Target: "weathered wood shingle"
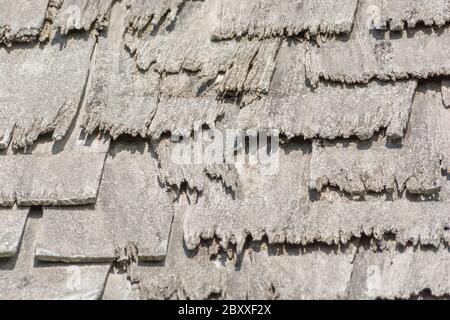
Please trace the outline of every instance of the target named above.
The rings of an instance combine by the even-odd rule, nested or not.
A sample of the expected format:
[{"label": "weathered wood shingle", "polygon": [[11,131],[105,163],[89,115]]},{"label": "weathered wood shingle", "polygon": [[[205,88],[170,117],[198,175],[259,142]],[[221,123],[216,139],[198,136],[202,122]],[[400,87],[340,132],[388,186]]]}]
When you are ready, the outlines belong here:
[{"label": "weathered wood shingle", "polygon": [[373,299],[377,298],[386,299],[399,299],[420,298],[422,294],[428,292],[432,297],[443,298],[448,295],[450,288],[450,280],[448,271],[450,260],[448,248],[440,248],[437,250],[432,250],[424,248],[413,248],[409,247],[403,251],[398,251],[394,249],[388,249],[383,252],[376,252],[372,250],[362,250],[356,257],[354,264],[354,282],[350,292],[350,298],[369,299]]},{"label": "weathered wood shingle", "polygon": [[385,190],[390,192],[407,190],[412,193],[423,194],[429,194],[438,191],[441,187],[441,169],[447,170],[450,154],[447,147],[448,135],[447,124],[450,114],[443,106],[438,82],[427,86],[421,86],[415,96],[410,119],[408,124],[409,128],[402,142],[392,143],[381,137],[368,142],[362,142],[345,140],[315,143],[313,147],[311,164],[310,185],[313,189],[320,190],[326,186],[334,186],[345,192],[356,194],[371,192],[381,192]]},{"label": "weathered wood shingle", "polygon": [[28,42],[38,38],[44,26],[49,0],[3,0],[1,4],[0,17],[0,44],[5,43],[10,46],[12,42]]},{"label": "weathered wood shingle", "polygon": [[[140,260],[161,260],[165,257],[173,212],[170,195],[160,186],[157,177],[157,162],[151,155],[146,144],[131,145],[119,144],[113,147],[106,162],[95,208],[67,208],[45,209],[42,225],[35,255],[41,260],[48,261],[91,262],[113,261],[121,251],[128,246],[136,246]],[[55,237],[59,240],[54,241]]]},{"label": "weathered wood shingle", "polygon": [[287,36],[295,36],[304,33],[308,35],[349,33],[352,29],[353,23],[358,1],[354,0],[337,1],[335,0],[317,1],[299,0],[294,1],[286,0],[260,0],[252,1],[220,0],[221,9],[220,16],[220,25],[216,28],[212,34],[214,39],[221,40],[245,36],[262,38],[266,37]]},{"label": "weathered wood shingle", "polygon": [[138,70],[134,61],[124,47],[123,36],[125,29],[126,13],[124,4],[117,4],[113,9],[111,15],[112,22],[108,29],[107,35],[99,37],[94,66],[92,84],[88,94],[87,111],[83,121],[83,125],[89,133],[98,129],[109,132],[112,137],[116,138],[123,134],[146,136],[149,125],[156,111],[158,95],[159,77],[156,73],[150,72],[144,75]]},{"label": "weathered wood shingle", "polygon": [[56,43],[50,44],[43,47],[19,47],[9,52],[5,48],[0,48],[0,102],[2,113],[0,120],[0,148],[5,149],[11,143],[14,148],[24,148],[34,143],[42,134],[51,133],[54,140],[61,140],[65,135],[75,117],[80,104],[86,82],[95,41],[94,39],[70,39],[66,40],[59,38],[64,45]]},{"label": "weathered wood shingle", "polygon": [[0,222],[2,227],[0,230],[0,258],[11,257],[15,256],[18,252],[20,243],[27,218],[28,213],[29,209],[6,208],[0,209]]},{"label": "weathered wood shingle", "polygon": [[448,298],[450,294],[449,252],[450,234],[450,119],[449,0],[343,0],[259,0],[249,1],[227,0],[89,0],[3,1],[0,16],[0,254],[0,299],[371,299]]},{"label": "weathered wood shingle", "polygon": [[112,5],[115,0],[64,0],[55,19],[55,27],[59,29],[63,34],[67,34],[72,30],[81,30],[88,31],[94,27],[99,30],[103,28],[107,23],[109,17],[109,13]]},{"label": "weathered wood shingle", "polygon": [[92,300],[99,299],[102,293],[110,266],[109,264],[101,265],[103,264],[81,266],[79,265],[42,265],[35,262],[34,251],[36,238],[40,225],[40,220],[39,215],[32,214],[28,219],[19,253],[17,257],[11,260],[4,260],[0,261],[0,299],[7,300],[11,299],[22,300],[39,300],[46,299],[50,300],[59,299],[66,300],[70,299],[77,300]]},{"label": "weathered wood shingle", "polygon": [[309,79],[313,82],[317,82],[322,79],[350,83],[365,83],[374,78],[382,80],[393,80],[413,78],[425,79],[436,76],[450,76],[449,57],[445,54],[449,49],[450,37],[449,28],[412,31],[412,34],[405,31],[397,35],[393,34],[389,36],[382,32],[374,31],[370,28],[374,14],[370,9],[375,0],[363,0],[359,7],[354,31],[348,39],[339,39],[311,45],[309,49],[310,60],[307,65]]},{"label": "weathered wood shingle", "polygon": [[361,139],[366,139],[371,137],[377,132],[384,129],[389,137],[397,138],[403,136],[407,126],[416,84],[415,80],[391,82],[372,81],[367,84],[359,85],[346,85],[334,83],[321,83],[315,88],[310,85],[305,76],[304,44],[294,42],[282,46],[278,52],[276,68],[268,95],[242,108],[238,117],[238,126],[245,129],[278,129],[284,134],[289,137],[301,136],[308,139],[317,137],[331,139],[356,136]]},{"label": "weathered wood shingle", "polygon": [[447,0],[436,0],[432,1],[422,0],[378,0],[373,3],[371,10],[375,13],[373,20],[373,27],[377,29],[386,30],[386,29],[395,30],[402,30],[406,28],[413,28],[422,23],[426,26],[436,26],[441,27],[450,21],[450,2]]}]

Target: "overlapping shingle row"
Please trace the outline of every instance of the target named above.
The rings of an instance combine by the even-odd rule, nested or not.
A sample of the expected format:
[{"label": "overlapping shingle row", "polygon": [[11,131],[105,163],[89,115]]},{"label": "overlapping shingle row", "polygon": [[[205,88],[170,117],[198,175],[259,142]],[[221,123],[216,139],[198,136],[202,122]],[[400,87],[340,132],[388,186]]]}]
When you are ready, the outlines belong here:
[{"label": "overlapping shingle row", "polygon": [[[0,55],[0,128],[1,132],[0,177],[3,182],[0,193],[0,298],[112,299],[119,298],[238,298],[286,299],[307,298],[394,298],[447,297],[450,293],[449,253],[450,203],[448,121],[450,63],[446,57],[448,1],[437,1],[434,6],[414,1],[254,1],[247,3],[231,0],[177,1],[40,1],[19,3],[5,0],[0,15]],[[245,130],[249,140],[258,141],[254,132],[279,131],[281,140],[270,146],[278,169],[268,174],[267,164],[252,163],[251,158],[268,147],[259,137],[260,148],[231,145],[232,156],[244,156],[244,163],[176,163],[173,150],[195,151],[194,132],[205,128]],[[200,135],[205,147],[216,144],[223,137]]]}]

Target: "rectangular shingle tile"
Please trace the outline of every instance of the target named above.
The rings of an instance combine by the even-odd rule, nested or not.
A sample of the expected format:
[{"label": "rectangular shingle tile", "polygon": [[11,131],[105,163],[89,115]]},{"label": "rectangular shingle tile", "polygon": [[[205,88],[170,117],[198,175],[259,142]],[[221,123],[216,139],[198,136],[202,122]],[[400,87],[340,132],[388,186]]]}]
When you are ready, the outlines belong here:
[{"label": "rectangular shingle tile", "polygon": [[238,167],[238,186],[234,196],[223,187],[222,183],[215,181],[210,181],[204,186],[204,190],[197,203],[189,207],[186,217],[184,232],[186,244],[189,249],[195,249],[200,242],[201,238],[209,239],[217,236],[221,241],[222,246],[226,247],[230,243],[237,243],[238,253],[242,248],[248,236],[251,235],[255,240],[259,240],[266,236],[273,242],[284,242],[295,225],[290,223],[292,218],[305,212],[308,198],[307,182],[309,162],[309,156],[307,146],[294,145],[290,144],[273,151],[272,156],[274,172],[264,171],[264,164],[257,165],[245,164]]},{"label": "rectangular shingle tile", "polygon": [[108,15],[114,0],[64,0],[55,20],[56,27],[60,29],[63,34],[67,34],[71,30],[83,30],[88,31],[95,25],[96,28],[100,30],[107,24]]},{"label": "rectangular shingle tile", "polygon": [[373,11],[373,3],[377,0],[366,0],[361,2],[358,12],[355,27],[349,39],[337,39],[324,42],[319,45],[311,45],[309,49],[309,61],[307,65],[308,78],[315,84],[321,79],[351,83],[367,83],[370,79],[391,80],[405,79],[414,77],[424,79],[430,77],[450,74],[450,57],[445,54],[450,48],[450,29],[444,28],[437,30],[432,29],[428,32],[416,31],[412,34],[406,31],[396,36],[389,37],[379,32],[371,30],[371,22],[378,12]]},{"label": "rectangular shingle tile", "polygon": [[0,186],[0,206],[5,207],[9,207],[13,206],[16,200],[16,193],[19,187],[19,181],[18,177],[20,172],[23,167],[22,157],[16,157],[12,158],[11,156],[1,155],[0,158],[0,169],[1,167],[0,175],[1,181],[5,182]]},{"label": "rectangular shingle tile", "polygon": [[367,142],[351,141],[346,140],[317,142],[313,144],[310,179],[310,187],[319,191],[326,186],[333,186],[351,194],[360,194],[368,192],[381,192],[385,190],[390,192],[407,190],[412,193],[427,194],[439,191],[440,187],[441,168],[447,170],[450,153],[447,144],[449,135],[447,127],[450,115],[443,105],[438,83],[425,86],[421,86],[415,96],[406,136],[401,144],[393,144],[380,137]]},{"label": "rectangular shingle tile", "polygon": [[436,0],[432,1],[424,0],[378,0],[374,2],[372,10],[376,10],[377,15],[374,19],[373,23],[375,28],[384,30],[388,29],[395,30],[403,30],[405,27],[410,28],[414,28],[418,24],[422,22],[425,26],[442,26],[450,21],[450,2],[447,0]]},{"label": "rectangular shingle tile", "polygon": [[432,250],[424,248],[415,248],[409,247],[402,251],[392,249],[381,252],[375,252],[371,250],[361,250],[356,257],[354,264],[354,279],[351,291],[350,297],[361,299],[372,299],[376,298],[387,299],[407,299],[413,297],[417,297],[425,291],[429,291],[434,297],[444,297],[450,293],[450,274],[448,271],[450,267],[450,253],[448,248],[442,247],[436,250]]},{"label": "rectangular shingle tile", "polygon": [[264,128],[276,128],[289,137],[300,136],[307,138],[319,137],[329,139],[354,136],[365,139],[382,129],[386,129],[389,137],[402,137],[407,125],[413,97],[416,86],[416,81],[403,81],[383,83],[376,81],[372,81],[365,85],[343,85],[331,83],[320,83],[317,88],[312,88],[307,84],[304,67],[304,45],[297,43],[285,43],[279,50],[277,58],[277,66],[268,95],[242,108],[238,117],[238,126],[245,129]]},{"label": "rectangular shingle tile", "polygon": [[162,260],[166,254],[168,238],[173,214],[172,201],[167,191],[160,186],[157,177],[157,162],[151,155],[146,144],[142,143],[129,145],[125,144],[117,144],[112,150],[106,162],[95,208],[69,208],[45,209],[42,227],[35,255],[41,260],[78,262],[109,261],[114,260],[120,251],[130,245],[136,247],[140,260]]},{"label": "rectangular shingle tile", "polygon": [[[107,38],[100,38],[92,93],[89,96],[88,111],[84,125],[89,133],[97,129],[109,132],[114,138],[124,134],[147,136],[158,139],[166,132],[188,135],[191,131],[204,125],[214,127],[215,122],[224,112],[219,96],[245,93],[250,96],[268,93],[276,62],[275,58],[280,44],[280,40],[230,42],[217,43],[210,40],[211,21],[207,17],[214,15],[218,8],[214,1],[202,2],[187,2],[177,19],[173,28],[170,32],[163,28],[154,34],[140,38],[135,34],[127,32],[123,40],[123,34],[130,25],[137,24],[136,29],[144,21],[154,21],[161,12],[157,10],[154,14],[134,13],[134,6],[142,6],[139,1],[131,2],[128,15],[124,3],[114,6]],[[176,0],[160,9],[165,12],[178,13]],[[157,2],[144,5],[151,8],[160,6]],[[124,49],[124,40],[129,50]]]},{"label": "rectangular shingle tile", "polygon": [[221,0],[220,26],[213,31],[213,38],[222,40],[247,35],[250,37],[258,37],[291,36],[306,33],[311,35],[347,33],[351,31],[358,1],[354,0],[336,1],[337,0],[314,1],[298,0],[294,1],[288,0],[259,0],[253,1]]},{"label": "rectangular shingle tile", "polygon": [[24,42],[31,41],[39,37],[41,31],[44,26],[49,0],[3,0],[1,5],[0,16],[0,44],[3,42],[9,45],[13,42]]},{"label": "rectangular shingle tile", "polygon": [[53,140],[61,140],[67,132],[75,116],[79,106],[88,74],[91,55],[94,47],[95,39],[89,38],[87,39],[70,39],[62,46],[56,43],[49,44],[43,47],[17,47],[9,52],[5,49],[0,49],[0,95],[2,114],[0,118],[0,148],[6,149],[11,141],[13,148],[24,148],[34,143],[42,133],[52,133]]},{"label": "rectangular shingle tile", "polygon": [[40,227],[40,220],[36,215],[32,214],[28,219],[18,257],[14,259],[0,262],[0,299],[25,299],[23,300],[61,299],[88,300],[100,298],[110,266],[109,264],[89,265],[82,266],[78,265],[70,265],[65,266],[48,264],[35,263],[34,258],[34,252],[36,235]]},{"label": "rectangular shingle tile", "polygon": [[115,138],[122,134],[146,136],[148,127],[155,113],[158,96],[159,77],[156,73],[150,72],[144,75],[137,68],[134,60],[124,46],[123,37],[126,27],[126,11],[124,2],[114,6],[111,13],[111,24],[108,29],[107,37],[100,37],[95,58],[94,72],[91,89],[88,96],[87,112],[83,124],[89,133],[99,128],[109,132]]},{"label": "rectangular shingle tile", "polygon": [[27,218],[29,210],[27,209],[21,209],[13,208],[11,209],[0,209],[0,226],[1,224],[0,233],[0,258],[8,257],[12,257],[16,255],[18,251],[23,232]]},{"label": "rectangular shingle tile", "polygon": [[297,223],[297,238],[293,243],[310,243],[316,241],[332,244],[346,243],[353,237],[359,238],[363,235],[381,240],[387,234],[395,235],[395,241],[402,245],[420,245],[438,247],[443,243],[450,243],[450,234],[448,230],[450,223],[448,202],[413,202],[405,200],[393,201],[354,201],[348,202],[336,200],[332,202],[326,201],[313,202],[310,207],[307,215],[299,219]]},{"label": "rectangular shingle tile", "polygon": [[256,244],[249,248],[238,271],[229,274],[227,284],[226,299],[248,299],[263,300],[278,299],[285,300],[344,299],[348,296],[353,268],[352,263],[357,249],[353,245],[336,250],[330,248],[318,246],[311,246],[306,249],[292,248],[280,246],[265,246]]},{"label": "rectangular shingle tile", "polygon": [[127,273],[114,272],[110,272],[108,276],[104,291],[102,296],[102,300],[124,301],[127,300],[139,300],[139,294],[138,285],[132,284],[128,277]]}]

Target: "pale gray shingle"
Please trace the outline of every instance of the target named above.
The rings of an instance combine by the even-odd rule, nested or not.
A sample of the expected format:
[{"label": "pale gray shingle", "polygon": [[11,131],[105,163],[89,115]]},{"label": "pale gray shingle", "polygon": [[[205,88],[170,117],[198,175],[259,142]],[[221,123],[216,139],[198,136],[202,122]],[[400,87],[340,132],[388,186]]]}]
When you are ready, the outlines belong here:
[{"label": "pale gray shingle", "polygon": [[310,183],[310,187],[320,191],[325,186],[334,186],[350,194],[359,194],[369,192],[381,192],[385,190],[389,192],[402,192],[406,190],[412,193],[421,194],[429,194],[440,190],[441,184],[441,169],[447,169],[450,155],[447,145],[448,137],[447,123],[450,115],[443,105],[438,83],[425,86],[421,86],[415,96],[411,114],[408,125],[408,130],[404,139],[401,143],[392,143],[381,137],[368,142],[363,142],[347,140],[318,142],[314,144],[312,153]]},{"label": "pale gray shingle", "polygon": [[19,46],[10,52],[0,47],[0,68],[2,72],[0,76],[0,102],[3,111],[0,120],[0,148],[6,149],[11,141],[13,148],[25,148],[35,142],[41,134],[52,133],[55,140],[61,140],[65,135],[77,112],[87,79],[91,56],[95,43],[94,39],[68,39],[63,46],[55,43],[46,45],[42,48],[38,47],[28,48]]},{"label": "pale gray shingle", "polygon": [[435,76],[445,76],[450,75],[449,58],[445,53],[449,50],[450,34],[448,27],[436,30],[432,29],[428,32],[418,31],[412,36],[406,31],[396,36],[388,37],[379,32],[371,32],[371,22],[376,13],[372,12],[371,7],[376,0],[366,0],[361,2],[357,15],[354,29],[349,39],[339,39],[322,42],[318,45],[311,45],[309,49],[309,61],[307,65],[307,76],[313,83],[317,83],[320,79],[350,83],[366,83],[370,80],[376,78],[382,80],[395,80],[413,78],[425,79]]},{"label": "pale gray shingle", "polygon": [[245,129],[263,128],[262,129],[276,128],[289,137],[301,136],[308,139],[318,137],[326,139],[334,139],[340,137],[348,138],[354,136],[363,139],[371,138],[376,132],[385,129],[389,137],[397,138],[403,136],[407,126],[413,97],[416,86],[416,80],[391,82],[372,81],[364,85],[345,85],[333,83],[320,83],[316,89],[309,86],[305,76],[304,63],[304,45],[300,44],[285,45],[280,48],[277,58],[277,65],[268,95],[242,108],[238,117],[238,126]]},{"label": "pale gray shingle", "polygon": [[107,24],[109,12],[114,1],[115,0],[64,0],[61,7],[58,12],[55,19],[55,27],[59,29],[63,34],[67,34],[72,30],[80,30],[89,31],[95,25],[96,28],[100,30]]},{"label": "pale gray shingle", "polygon": [[358,2],[355,0],[335,1],[337,0],[314,1],[298,0],[294,1],[288,0],[262,0],[250,1],[220,0],[221,9],[220,16],[220,24],[213,32],[213,38],[220,40],[235,38],[243,36],[263,38],[265,37],[288,36],[295,36],[304,33],[314,36],[320,34],[331,34],[348,33],[352,30],[353,22]]},{"label": "pale gray shingle", "polygon": [[447,0],[436,0],[432,1],[422,0],[378,0],[374,2],[372,10],[376,10],[377,14],[373,21],[374,28],[384,30],[402,30],[405,28],[414,28],[421,22],[426,26],[432,26],[434,25],[440,27],[450,21],[450,2]]},{"label": "pale gray shingle", "polygon": [[157,165],[156,160],[152,158],[147,145],[142,143],[134,145],[120,144],[115,145],[106,161],[95,208],[68,208],[44,209],[44,216],[36,251],[36,255],[40,260],[49,261],[85,262],[112,261],[116,259],[117,251],[129,245],[135,246],[138,251],[138,255],[141,260],[161,260],[165,257],[173,212],[171,199],[167,191],[160,187],[157,177]]},{"label": "pale gray shingle", "polygon": [[0,258],[11,257],[15,256],[17,254],[22,236],[26,221],[29,210],[27,209],[19,209],[15,208],[9,209],[0,209],[0,222],[1,226],[0,233]]},{"label": "pale gray shingle", "polygon": [[0,44],[5,43],[10,46],[12,42],[28,42],[38,38],[44,26],[49,0],[3,0],[1,5],[2,7],[0,11]]},{"label": "pale gray shingle", "polygon": [[33,213],[28,219],[18,257],[11,260],[4,260],[0,261],[0,299],[39,300],[45,299],[52,300],[56,299],[71,300],[94,300],[100,298],[110,266],[109,264],[85,265],[86,266],[74,265],[43,265],[34,263],[34,251],[36,236],[40,226],[40,217]]}]

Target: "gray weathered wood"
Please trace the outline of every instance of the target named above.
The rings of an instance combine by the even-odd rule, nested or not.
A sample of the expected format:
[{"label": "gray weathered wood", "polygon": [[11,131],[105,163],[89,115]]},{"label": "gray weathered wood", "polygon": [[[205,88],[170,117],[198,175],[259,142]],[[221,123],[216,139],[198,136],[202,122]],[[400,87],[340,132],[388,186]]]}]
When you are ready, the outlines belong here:
[{"label": "gray weathered wood", "polygon": [[[37,155],[29,156],[23,156],[24,166],[22,169],[22,174],[19,178],[19,185],[16,193],[17,199],[17,203],[22,206],[46,205],[44,206],[77,205],[95,203],[102,170],[105,158],[105,153],[87,152],[65,152],[49,156],[41,156]],[[17,161],[18,156],[11,156],[11,161]]]},{"label": "gray weathered wood", "polygon": [[67,34],[72,30],[80,30],[89,31],[95,25],[96,29],[100,30],[107,25],[110,10],[114,0],[64,0],[60,9],[55,19],[55,27],[60,29],[61,33]]},{"label": "gray weathered wood", "polygon": [[386,129],[387,135],[394,138],[402,137],[406,128],[411,110],[412,100],[416,86],[416,81],[402,81],[385,83],[377,81],[372,81],[365,85],[345,85],[333,83],[320,83],[317,88],[311,88],[306,81],[304,66],[304,45],[291,43],[291,45],[285,44],[280,48],[277,58],[277,66],[268,95],[242,108],[238,117],[238,126],[245,129],[268,128],[276,128],[289,137],[301,136],[308,139],[318,137],[328,139],[356,136],[361,139],[369,138],[382,129]]},{"label": "gray weathered wood", "polygon": [[[221,180],[227,188],[235,189],[238,183],[237,171],[234,165],[223,162],[219,163],[208,163],[205,154],[205,150],[209,145],[213,145],[214,141],[209,140],[205,137],[207,133],[200,132],[196,139],[188,137],[183,141],[172,141],[168,138],[161,139],[160,141],[154,143],[154,147],[158,157],[159,168],[158,172],[161,182],[180,188],[182,187],[183,183],[187,183],[188,187],[199,191],[203,190],[205,182],[207,176]],[[203,142],[201,150],[196,150],[195,145],[201,138]],[[187,159],[179,159],[176,157],[181,156],[180,153],[187,155]],[[195,156],[199,151],[202,153],[196,160]]]},{"label": "gray weathered wood", "polygon": [[160,186],[157,177],[157,163],[150,153],[145,143],[135,145],[117,144],[110,153],[106,162],[95,208],[67,208],[45,209],[43,222],[35,255],[41,260],[48,261],[87,262],[111,261],[116,259],[119,252],[128,246],[136,247],[141,260],[162,260],[166,253],[173,212],[171,199],[167,191]]},{"label": "gray weathered wood", "polygon": [[121,300],[119,301],[134,300],[139,300],[139,288],[137,284],[132,284],[127,273],[121,272],[112,271],[108,276],[104,291],[102,295],[102,300],[110,300],[114,301]]},{"label": "gray weathered wood", "polygon": [[264,171],[264,165],[255,165],[245,164],[238,167],[238,186],[234,196],[228,192],[220,182],[212,181],[205,183],[204,190],[197,203],[189,207],[186,216],[184,232],[186,244],[189,249],[195,249],[200,242],[201,238],[209,239],[217,236],[221,241],[222,247],[227,247],[229,243],[236,243],[238,252],[241,251],[248,236],[251,235],[253,239],[260,240],[266,235],[271,242],[282,242],[290,240],[286,237],[296,225],[288,223],[294,217],[306,212],[308,197],[307,181],[308,177],[309,156],[306,150],[297,145],[289,145],[278,149],[272,156],[274,161],[279,161],[278,166],[273,173]]},{"label": "gray weathered wood", "polygon": [[[166,73],[195,72],[200,82],[195,86],[198,88],[209,82],[217,82],[220,91],[237,93],[250,91],[258,93],[267,91],[275,65],[274,61],[279,43],[279,40],[269,40],[261,42],[244,40],[240,41],[215,42],[210,39],[213,28],[219,21],[220,6],[218,1],[207,1],[203,2],[187,1],[183,9],[179,14],[173,27],[169,30],[162,28],[154,35],[143,37],[127,34],[127,44],[131,52],[136,53],[136,61],[139,68],[146,70],[152,67],[161,74]],[[219,79],[219,73],[223,73]]]},{"label": "gray weathered wood", "polygon": [[318,45],[310,45],[309,52],[309,61],[307,65],[308,78],[315,84],[321,79],[350,83],[366,83],[370,80],[376,78],[382,80],[394,80],[414,78],[426,79],[430,77],[450,75],[450,57],[445,54],[450,48],[450,30],[446,28],[436,30],[432,29],[425,32],[420,30],[411,32],[404,31],[398,35],[387,36],[381,32],[372,31],[372,22],[378,13],[373,7],[377,0],[366,0],[361,2],[354,29],[349,39],[337,39],[323,42]]},{"label": "gray weathered wood", "polygon": [[450,81],[448,80],[443,80],[442,83],[441,90],[444,104],[446,108],[449,108],[450,106]]},{"label": "gray weathered wood", "polygon": [[134,61],[124,47],[124,43],[122,39],[126,24],[126,12],[124,3],[114,5],[111,14],[111,24],[108,29],[107,37],[100,37],[96,54],[92,84],[88,96],[87,110],[83,125],[89,133],[98,129],[109,132],[113,138],[125,134],[146,136],[148,128],[156,110],[158,96],[159,76],[151,71],[144,75],[137,68]]},{"label": "gray weathered wood", "polygon": [[376,10],[377,14],[373,21],[374,28],[384,30],[388,29],[393,30],[402,30],[405,28],[415,28],[417,24],[422,23],[426,26],[432,26],[434,25],[440,27],[450,21],[450,2],[447,0],[436,0],[432,1],[422,0],[377,0],[374,4],[372,10]]},{"label": "gray weathered wood", "polygon": [[0,48],[0,68],[2,72],[0,76],[0,102],[2,113],[0,120],[0,148],[6,149],[10,142],[14,148],[25,148],[35,142],[41,134],[52,133],[53,140],[61,140],[67,132],[78,110],[88,74],[91,56],[94,46],[94,39],[68,39],[64,46],[55,43],[41,47],[19,47],[9,52],[5,49]]},{"label": "gray weathered wood", "polygon": [[438,83],[425,86],[421,86],[415,96],[406,136],[401,144],[392,144],[381,138],[366,142],[344,140],[328,142],[318,142],[314,144],[311,163],[310,187],[319,191],[326,186],[333,186],[351,194],[360,194],[368,192],[381,192],[385,190],[389,192],[402,192],[406,190],[412,193],[423,194],[428,194],[436,192],[441,188],[441,169],[447,169],[450,155],[448,144],[448,132],[447,125],[450,115],[443,105]]},{"label": "gray weathered wood", "polygon": [[186,0],[154,0],[150,1],[144,0],[127,0],[126,4],[129,8],[129,12],[127,18],[127,22],[131,29],[135,31],[140,31],[151,26],[152,28],[163,26],[167,26],[175,20],[180,8]]},{"label": "gray weathered wood", "polygon": [[377,298],[386,299],[404,299],[420,297],[425,292],[425,299],[427,290],[433,297],[444,297],[450,293],[450,280],[448,272],[450,265],[450,257],[448,248],[442,247],[436,250],[432,250],[425,248],[413,248],[409,247],[403,251],[399,251],[392,248],[383,252],[375,252],[371,250],[362,250],[356,257],[354,262],[353,283],[350,293],[350,298],[365,299],[373,299]]},{"label": "gray weathered wood", "polygon": [[250,246],[243,258],[239,271],[230,272],[225,287],[224,294],[227,299],[257,299],[270,300],[277,299],[286,300],[345,299],[348,295],[352,274],[353,267],[352,262],[355,257],[356,250],[354,246],[344,246],[339,249],[315,246],[306,249],[302,249],[279,246],[268,246],[264,244]]},{"label": "gray weathered wood", "polygon": [[[195,205],[189,208],[186,218],[184,233],[188,248],[196,248],[202,239],[208,240],[216,237],[221,241],[221,245],[226,248],[230,241],[240,243],[246,240],[247,236],[251,236],[254,241],[267,236],[270,244],[285,243],[307,246],[314,243],[339,244],[345,244],[355,238],[360,238],[364,236],[382,240],[386,234],[393,234],[396,242],[402,245],[421,245],[438,247],[442,243],[450,243],[450,234],[447,228],[450,224],[448,202],[443,203],[435,202],[416,203],[407,201],[343,201],[339,199],[332,201],[319,201],[311,203],[302,207],[299,203],[293,203],[290,212],[282,207],[276,211],[278,216],[266,214],[264,219],[256,212],[240,209],[245,205],[245,201],[237,198],[235,207],[230,207],[226,201],[230,197],[218,189],[214,200],[198,198],[200,205]],[[291,192],[286,189],[278,194]],[[199,206],[207,207],[198,211]],[[201,204],[210,201],[207,205]]]},{"label": "gray weathered wood", "polygon": [[263,243],[258,243],[246,249],[239,261],[239,268],[235,266],[236,261],[224,252],[218,252],[214,245],[201,246],[195,254],[185,251],[182,236],[183,223],[188,204],[184,194],[177,205],[172,236],[167,258],[164,266],[132,266],[130,271],[131,279],[139,280],[139,284],[141,291],[141,298],[148,299],[206,299],[213,296],[225,299],[318,299],[345,298],[350,284],[355,248],[350,246],[335,251],[327,248],[304,250],[268,247]]},{"label": "gray weathered wood", "polygon": [[0,44],[5,43],[10,46],[12,42],[29,42],[38,38],[44,26],[49,0],[3,0],[1,4],[0,17]]},{"label": "gray weathered wood", "polygon": [[220,40],[243,36],[256,37],[295,36],[304,33],[308,35],[349,33],[352,29],[353,23],[358,1],[354,0],[337,1],[335,0],[316,1],[298,0],[294,1],[288,0],[261,0],[251,1],[221,0],[220,26],[213,31],[213,37]]},{"label": "gray weathered wood", "polygon": [[20,244],[27,217],[29,210],[27,209],[18,209],[15,207],[11,209],[0,209],[0,223],[1,227],[0,232],[0,258],[11,257],[15,256],[17,254]]},{"label": "gray weathered wood", "polygon": [[34,214],[29,217],[22,242],[18,257],[11,260],[0,261],[0,299],[6,299],[41,300],[45,299],[52,300],[56,299],[71,300],[94,300],[100,298],[103,291],[107,275],[110,268],[110,264],[84,265],[86,266],[74,265],[44,265],[35,262],[34,251],[36,236],[40,226],[40,219]]},{"label": "gray weathered wood", "polygon": [[[14,129],[13,144],[26,145],[27,149],[16,154],[10,147],[0,159],[2,166],[2,175],[7,182],[0,189],[0,205],[11,206],[16,202],[23,206],[38,205],[75,205],[95,203],[104,161],[109,145],[109,137],[87,136],[80,127],[80,116],[86,112],[85,102],[81,102],[84,86],[88,86],[87,75],[90,63],[90,55],[93,48],[93,40],[70,39],[65,48],[61,49],[54,44],[51,49],[20,49],[18,54],[15,49],[11,55],[21,55],[25,58],[34,58],[33,52],[42,50],[39,61],[21,60],[24,71],[29,69],[33,72],[26,72],[20,77],[16,75],[15,82],[21,90],[16,94],[17,100],[10,99],[7,101],[22,102],[17,106],[25,109],[14,114],[11,109],[15,104],[8,105],[6,116],[18,117],[19,121]],[[53,138],[45,139],[38,134],[49,132],[47,115],[62,119],[64,130],[53,131]],[[58,102],[72,97],[77,101],[69,118],[56,108]],[[40,80],[39,71],[46,70],[48,59],[55,59],[52,69],[57,75],[46,74],[53,80],[47,82]],[[64,69],[66,56],[74,64],[67,69],[78,68],[70,74]],[[76,65],[75,61],[83,60],[83,65]],[[74,85],[73,88],[64,89],[66,85]],[[31,76],[34,83],[25,78]],[[49,92],[39,92],[39,89],[45,89]],[[25,125],[30,127],[25,131]]]}]

